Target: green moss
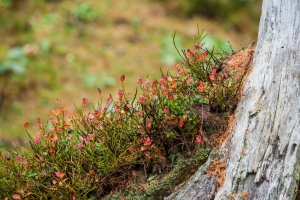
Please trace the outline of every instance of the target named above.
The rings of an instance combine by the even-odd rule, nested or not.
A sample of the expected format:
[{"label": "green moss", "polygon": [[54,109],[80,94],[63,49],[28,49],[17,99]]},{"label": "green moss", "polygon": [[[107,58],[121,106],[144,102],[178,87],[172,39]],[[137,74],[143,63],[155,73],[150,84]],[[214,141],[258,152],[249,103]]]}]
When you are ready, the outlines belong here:
[{"label": "green moss", "polygon": [[130,193],[126,197],[126,199],[138,199],[136,200],[143,199],[163,199],[163,197],[170,195],[176,186],[185,181],[198,169],[198,167],[206,161],[210,153],[210,149],[206,148],[199,148],[196,152],[192,158],[186,159],[182,157],[178,157],[175,163],[176,163],[172,168],[172,169],[168,174],[158,176],[156,175],[149,176],[148,181],[148,186],[144,188],[141,194],[137,194],[134,184],[129,191],[124,191],[124,193]]}]

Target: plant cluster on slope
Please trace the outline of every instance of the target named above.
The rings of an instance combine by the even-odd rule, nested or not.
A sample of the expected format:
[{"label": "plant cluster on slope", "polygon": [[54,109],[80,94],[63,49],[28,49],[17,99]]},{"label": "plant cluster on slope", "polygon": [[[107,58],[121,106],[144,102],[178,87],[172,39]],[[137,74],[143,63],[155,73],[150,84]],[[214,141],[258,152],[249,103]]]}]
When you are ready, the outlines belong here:
[{"label": "plant cluster on slope", "polygon": [[[177,70],[177,74],[162,73],[160,80],[138,77],[137,82],[140,86],[141,94],[136,93],[131,97],[125,90],[125,75],[120,76],[122,87],[118,92],[118,97],[115,101],[111,95],[103,103],[101,98],[97,104],[92,104],[92,111],[88,111],[88,99],[84,97],[81,105],[75,114],[70,113],[63,104],[50,115],[48,122],[43,125],[39,117],[33,127],[36,132],[35,137],[31,136],[28,123],[24,124],[26,131],[31,138],[26,147],[16,146],[15,151],[0,152],[0,198],[33,199],[39,198],[48,199],[69,199],[130,198],[134,196],[142,198],[158,198],[165,195],[170,191],[192,171],[205,161],[211,147],[207,138],[211,130],[207,125],[207,121],[218,118],[224,113],[232,111],[240,85],[243,74],[225,71],[222,61],[228,54],[224,52],[215,53],[204,48],[202,31],[194,48],[182,51],[183,62],[175,66]],[[100,96],[102,91],[98,88]]]}]

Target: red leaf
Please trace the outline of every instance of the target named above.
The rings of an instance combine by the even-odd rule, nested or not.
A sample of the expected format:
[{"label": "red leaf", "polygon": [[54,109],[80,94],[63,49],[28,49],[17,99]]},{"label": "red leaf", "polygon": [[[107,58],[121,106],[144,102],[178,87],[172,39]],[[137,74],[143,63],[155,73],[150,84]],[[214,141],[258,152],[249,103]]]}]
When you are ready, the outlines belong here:
[{"label": "red leaf", "polygon": [[217,71],[216,67],[215,69],[214,67],[211,72],[212,75],[215,75]]},{"label": "red leaf", "polygon": [[101,94],[101,92],[102,92],[100,88],[98,88],[98,93]]},{"label": "red leaf", "polygon": [[60,114],[62,114],[62,110],[58,109],[51,111],[57,116]]},{"label": "red leaf", "polygon": [[187,51],[187,55],[190,57],[194,57],[194,53],[189,49]]},{"label": "red leaf", "polygon": [[34,142],[37,143],[39,142],[40,138],[40,134],[37,134],[35,138],[34,137]]},{"label": "red leaf", "polygon": [[179,69],[178,70],[178,74],[180,75],[185,71],[183,70],[185,69],[181,68]]},{"label": "red leaf", "polygon": [[131,107],[131,105],[130,104],[126,104],[123,108],[123,110],[127,112],[127,110],[128,112]]},{"label": "red leaf", "polygon": [[213,68],[209,76],[210,80],[213,80],[211,81],[215,80],[215,76],[217,69],[215,68]]},{"label": "red leaf", "polygon": [[184,124],[183,119],[180,119],[179,122],[179,127],[183,127]]},{"label": "red leaf", "polygon": [[199,83],[198,87],[198,91],[203,93],[205,90],[204,86],[201,84],[203,83]]},{"label": "red leaf", "polygon": [[70,200],[76,200],[75,195],[74,194],[70,196]]},{"label": "red leaf", "polygon": [[120,107],[121,106],[121,102],[119,101],[118,101],[114,103],[115,106]]},{"label": "red leaf", "polygon": [[53,179],[52,182],[53,185],[56,185],[57,181]]},{"label": "red leaf", "polygon": [[24,123],[24,127],[27,129],[29,127],[29,123]]},{"label": "red leaf", "polygon": [[13,194],[12,196],[13,200],[21,200],[21,195],[19,194]]},{"label": "red leaf", "polygon": [[146,146],[142,146],[141,149],[141,151],[143,151],[147,149],[147,147]]},{"label": "red leaf", "polygon": [[204,52],[200,54],[198,58],[198,61],[202,59],[208,55],[208,53],[206,52]]},{"label": "red leaf", "polygon": [[51,147],[48,152],[50,152],[48,153],[52,155],[55,151],[57,149],[55,147]]},{"label": "red leaf", "polygon": [[107,109],[110,105],[112,100],[113,100],[111,93],[105,104],[105,108]]},{"label": "red leaf", "polygon": [[151,83],[149,79],[146,79],[145,81],[145,85],[146,83],[149,87]]},{"label": "red leaf", "polygon": [[88,99],[87,98],[83,98],[82,105],[86,105],[88,103]]},{"label": "red leaf", "polygon": [[201,137],[198,135],[196,135],[196,143],[202,143]]},{"label": "red leaf", "polygon": [[119,100],[122,100],[124,94],[123,94],[122,90],[118,89],[120,90],[118,90]]},{"label": "red leaf", "polygon": [[194,81],[193,78],[189,78],[187,81],[187,84],[189,84],[193,82]]},{"label": "red leaf", "polygon": [[125,80],[125,75],[122,75],[120,79],[121,82],[124,82]]},{"label": "red leaf", "polygon": [[163,74],[160,80],[160,84],[162,85],[166,85],[166,79],[167,79]]},{"label": "red leaf", "polygon": [[66,175],[64,173],[56,172],[54,172],[57,177],[60,178],[62,178]]},{"label": "red leaf", "polygon": [[39,126],[41,122],[40,118],[37,118],[36,122]]},{"label": "red leaf", "polygon": [[138,84],[142,84],[142,78],[140,77],[138,77]]},{"label": "red leaf", "polygon": [[25,160],[24,162],[24,158],[22,156],[18,155],[17,158],[20,163],[25,165],[28,164]]},{"label": "red leaf", "polygon": [[171,100],[173,99],[173,95],[170,93],[168,93],[168,97],[170,101]]},{"label": "red leaf", "polygon": [[169,109],[167,106],[165,108],[164,106],[163,113],[168,114],[170,110]]},{"label": "red leaf", "polygon": [[196,46],[195,44],[195,49],[197,50],[203,47],[202,46],[201,44],[197,44]]},{"label": "red leaf", "polygon": [[144,145],[146,146],[150,146],[152,142],[153,141],[149,138],[151,137],[147,137],[145,142]]},{"label": "red leaf", "polygon": [[156,87],[158,83],[159,82],[155,79],[152,84],[152,87]]}]

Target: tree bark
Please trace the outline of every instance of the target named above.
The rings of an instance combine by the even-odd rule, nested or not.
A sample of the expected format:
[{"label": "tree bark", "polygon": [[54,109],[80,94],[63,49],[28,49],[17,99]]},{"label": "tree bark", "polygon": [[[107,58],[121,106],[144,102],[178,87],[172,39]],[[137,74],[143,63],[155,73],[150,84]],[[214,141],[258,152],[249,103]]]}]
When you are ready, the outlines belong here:
[{"label": "tree bark", "polygon": [[236,125],[232,133],[230,156],[227,163],[226,172],[226,178],[224,184],[215,197],[215,199],[228,199],[240,197],[243,193],[250,199],[267,199],[271,200],[280,199],[295,199],[296,197],[300,171],[300,150],[299,146],[300,140],[300,40],[300,0],[264,0],[263,3],[258,37],[258,41],[255,53],[252,71],[247,80],[244,90],[242,99],[236,111]]}]

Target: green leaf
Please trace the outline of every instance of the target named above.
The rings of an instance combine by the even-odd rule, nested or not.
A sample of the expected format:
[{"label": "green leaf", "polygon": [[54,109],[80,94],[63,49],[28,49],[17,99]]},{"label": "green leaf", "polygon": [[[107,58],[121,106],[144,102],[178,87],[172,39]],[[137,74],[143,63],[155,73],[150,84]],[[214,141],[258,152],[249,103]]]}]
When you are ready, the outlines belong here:
[{"label": "green leaf", "polygon": [[174,138],[175,136],[173,132],[167,132],[167,138]]},{"label": "green leaf", "polygon": [[34,177],[37,176],[37,173],[32,173],[26,176],[30,177]]}]

